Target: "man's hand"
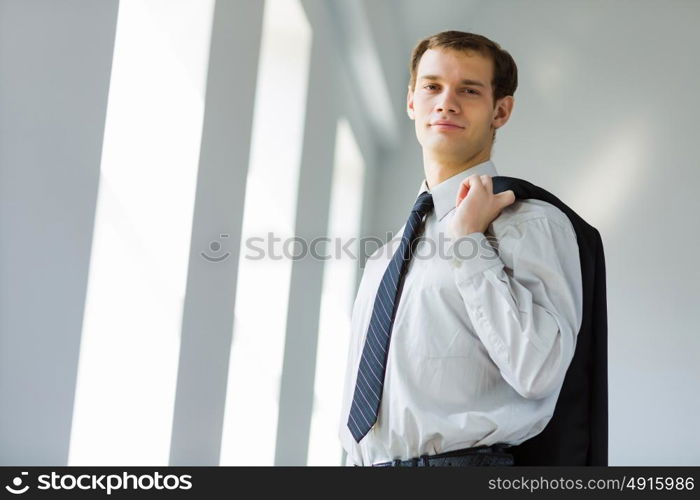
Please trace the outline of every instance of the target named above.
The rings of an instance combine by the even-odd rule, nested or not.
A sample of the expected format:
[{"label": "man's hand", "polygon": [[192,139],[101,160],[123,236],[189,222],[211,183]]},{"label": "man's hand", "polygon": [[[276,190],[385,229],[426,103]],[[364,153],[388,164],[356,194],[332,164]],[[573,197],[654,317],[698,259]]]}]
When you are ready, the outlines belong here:
[{"label": "man's hand", "polygon": [[450,235],[454,240],[474,232],[484,232],[492,221],[499,215],[503,208],[512,204],[515,200],[514,191],[508,190],[494,195],[491,176],[474,174],[465,179],[460,186],[456,200],[456,210],[449,227]]}]

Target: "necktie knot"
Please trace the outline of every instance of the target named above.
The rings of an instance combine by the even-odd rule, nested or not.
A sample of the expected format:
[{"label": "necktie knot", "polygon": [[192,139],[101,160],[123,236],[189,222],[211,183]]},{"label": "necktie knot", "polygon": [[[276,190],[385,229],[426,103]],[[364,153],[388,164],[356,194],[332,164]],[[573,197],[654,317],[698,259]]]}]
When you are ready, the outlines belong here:
[{"label": "necktie knot", "polygon": [[412,212],[416,212],[420,214],[421,217],[429,212],[434,206],[432,194],[424,190],[418,197],[412,209]]}]

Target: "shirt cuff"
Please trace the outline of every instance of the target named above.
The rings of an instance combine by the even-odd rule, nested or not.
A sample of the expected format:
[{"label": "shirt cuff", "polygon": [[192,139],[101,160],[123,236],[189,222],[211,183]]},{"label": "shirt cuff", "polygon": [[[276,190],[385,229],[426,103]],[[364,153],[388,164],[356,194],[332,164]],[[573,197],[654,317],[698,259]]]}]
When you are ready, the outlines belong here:
[{"label": "shirt cuff", "polygon": [[452,265],[454,270],[457,283],[463,283],[468,281],[476,275],[488,269],[498,266],[504,266],[498,254],[485,235],[481,232],[473,232],[456,240],[452,247]]}]

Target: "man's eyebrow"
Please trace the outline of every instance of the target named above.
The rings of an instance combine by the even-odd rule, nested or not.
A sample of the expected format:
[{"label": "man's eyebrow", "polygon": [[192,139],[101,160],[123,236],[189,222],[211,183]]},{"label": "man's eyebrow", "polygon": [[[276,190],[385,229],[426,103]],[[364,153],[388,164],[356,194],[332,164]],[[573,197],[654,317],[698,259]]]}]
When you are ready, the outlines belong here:
[{"label": "man's eyebrow", "polygon": [[[469,85],[476,86],[484,88],[487,86],[480,81],[471,79],[463,79],[460,83],[464,85]],[[429,80],[433,81],[440,80],[440,77],[435,75],[424,75],[418,78],[421,80]]]}]

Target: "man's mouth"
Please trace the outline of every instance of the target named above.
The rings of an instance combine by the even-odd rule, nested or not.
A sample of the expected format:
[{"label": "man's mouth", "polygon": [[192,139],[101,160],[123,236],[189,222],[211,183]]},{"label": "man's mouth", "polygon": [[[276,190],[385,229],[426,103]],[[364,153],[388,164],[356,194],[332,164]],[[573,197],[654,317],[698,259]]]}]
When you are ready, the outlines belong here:
[{"label": "man's mouth", "polygon": [[456,123],[449,120],[437,120],[430,124],[431,127],[446,128],[465,128],[460,125]]},{"label": "man's mouth", "polygon": [[455,130],[461,129],[465,128],[455,123],[447,121],[438,121],[431,124],[429,125],[432,127],[441,130]]}]

